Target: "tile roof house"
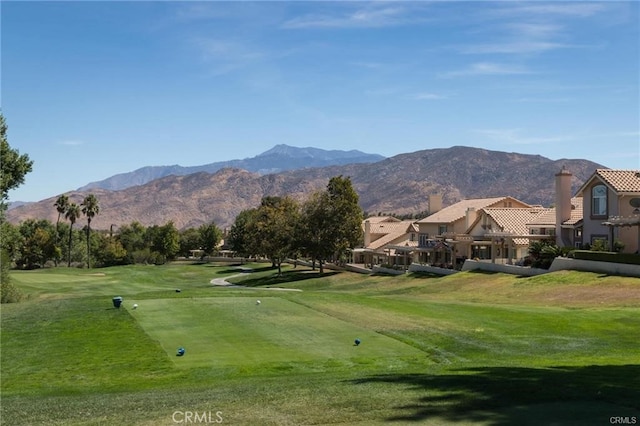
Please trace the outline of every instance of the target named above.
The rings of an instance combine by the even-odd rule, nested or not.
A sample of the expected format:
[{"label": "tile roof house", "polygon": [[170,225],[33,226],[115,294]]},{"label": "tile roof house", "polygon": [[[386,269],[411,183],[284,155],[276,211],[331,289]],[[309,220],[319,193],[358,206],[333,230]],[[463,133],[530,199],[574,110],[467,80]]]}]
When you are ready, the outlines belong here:
[{"label": "tile roof house", "polygon": [[[560,222],[561,228],[571,230],[567,232],[568,237],[568,242],[566,245],[578,248],[582,246],[582,238],[583,202],[582,197],[574,197],[570,199],[570,210],[566,219],[561,217]],[[526,224],[530,235],[545,235],[556,240],[556,214],[557,216],[556,206],[546,209]]]},{"label": "tile roof house", "polygon": [[[583,201],[582,239],[584,244],[592,245],[599,240],[612,250],[618,242],[624,245],[623,251],[632,253],[640,251],[640,170],[629,170],[597,169],[590,178],[577,190],[576,197],[582,197]],[[566,192],[560,196],[567,198]]]},{"label": "tile roof house", "polygon": [[624,245],[624,252],[638,252],[640,248],[640,170],[623,170],[597,169],[572,198],[571,193],[573,175],[564,168],[555,175],[556,196],[554,207],[533,206],[509,196],[501,197],[462,200],[442,209],[441,196],[431,196],[428,202],[433,213],[417,222],[399,220],[392,217],[371,217],[362,222],[365,233],[365,244],[363,248],[354,250],[354,256],[369,263],[403,263],[412,262],[453,267],[467,258],[475,258],[497,260],[508,263],[526,256],[531,239],[555,238],[557,245],[580,248],[601,241],[609,248],[613,248],[616,241]]},{"label": "tile roof house", "polygon": [[360,248],[353,249],[354,262],[364,264],[371,265],[384,263],[397,264],[405,264],[409,261],[406,259],[412,247],[417,246],[417,241],[418,229],[413,220],[406,220],[403,221],[393,217],[385,216],[375,216],[367,218],[363,221],[362,225],[364,233],[364,245]]},{"label": "tile roof house", "polygon": [[522,259],[527,255],[531,237],[527,224],[532,221],[536,221],[541,216],[547,215],[551,209],[535,206],[526,208],[485,208],[480,210],[478,217],[466,232],[473,237],[473,241],[459,248],[458,251],[463,248],[467,250],[467,257],[485,259],[490,258],[494,261],[500,258],[502,262],[511,263],[517,259]]},{"label": "tile roof house", "polygon": [[[415,250],[416,255],[413,261],[431,264],[436,263],[453,264],[471,256],[473,251],[474,237],[467,232],[482,215],[481,211],[488,208],[501,209],[529,209],[533,206],[511,197],[501,197],[463,200],[442,209],[416,222],[419,228],[418,246]],[[481,223],[482,231],[490,232],[493,227],[493,223]],[[487,247],[486,241],[477,243],[478,247]],[[491,249],[482,256],[492,256]],[[442,241],[447,245],[443,249]]]}]

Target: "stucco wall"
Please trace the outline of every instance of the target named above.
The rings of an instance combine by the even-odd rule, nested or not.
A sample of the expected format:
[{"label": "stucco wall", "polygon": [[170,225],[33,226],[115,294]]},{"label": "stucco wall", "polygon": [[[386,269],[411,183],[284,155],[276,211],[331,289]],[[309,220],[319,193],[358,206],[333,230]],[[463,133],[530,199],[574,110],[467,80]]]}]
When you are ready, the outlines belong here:
[{"label": "stucco wall", "polygon": [[561,270],[574,270],[592,272],[615,275],[623,275],[627,276],[640,277],[640,265],[625,264],[576,259],[564,258],[558,257],[553,262],[549,270],[551,272]]},{"label": "stucco wall", "polygon": [[431,273],[439,275],[449,275],[457,273],[458,271],[453,269],[449,269],[431,266],[421,265],[417,264],[413,264],[409,266],[409,272],[424,272]]},{"label": "stucco wall", "polygon": [[524,267],[512,265],[483,262],[471,260],[467,259],[463,265],[462,271],[480,270],[492,272],[499,272],[522,276],[533,276],[543,274],[549,272],[549,271],[543,269]]}]

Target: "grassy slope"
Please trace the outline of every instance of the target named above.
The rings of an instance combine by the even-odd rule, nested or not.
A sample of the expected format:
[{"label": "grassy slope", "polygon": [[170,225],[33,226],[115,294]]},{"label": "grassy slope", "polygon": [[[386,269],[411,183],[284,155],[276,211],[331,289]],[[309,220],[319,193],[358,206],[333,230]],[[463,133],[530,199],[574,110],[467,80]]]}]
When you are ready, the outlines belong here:
[{"label": "grassy slope", "polygon": [[[232,278],[255,289],[211,288],[210,279],[237,273],[233,269],[202,265],[184,266],[108,268],[89,275],[87,271],[63,269],[14,273],[14,282],[33,296],[28,303],[2,306],[2,424],[172,424],[173,411],[221,411],[227,424],[273,424],[380,423],[388,421],[458,422],[490,424],[535,423],[607,424],[609,416],[637,415],[640,410],[640,348],[640,282],[636,279],[569,272],[524,279],[500,274],[465,273],[450,277],[366,277],[347,273],[323,275],[292,269],[277,280],[269,269]],[[125,297],[125,309],[112,309],[110,298],[116,294]],[[302,293],[271,291],[260,288],[284,286],[304,289]],[[178,360],[173,354],[184,337],[188,355]],[[354,357],[353,338],[356,334],[364,340]],[[139,311],[129,310],[134,301],[140,305]],[[260,307],[255,306],[256,297],[264,301]]]}]

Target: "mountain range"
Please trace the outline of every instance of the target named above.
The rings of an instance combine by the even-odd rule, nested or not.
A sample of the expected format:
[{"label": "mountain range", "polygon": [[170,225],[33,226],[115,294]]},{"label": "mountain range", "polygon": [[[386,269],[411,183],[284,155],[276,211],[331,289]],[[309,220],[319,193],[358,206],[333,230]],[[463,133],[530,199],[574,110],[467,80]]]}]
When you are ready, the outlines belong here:
[{"label": "mountain range", "polygon": [[98,188],[113,190],[119,190],[138,185],[142,185],[153,180],[171,175],[182,176],[201,172],[212,173],[225,168],[237,168],[257,173],[261,175],[275,173],[284,171],[314,167],[323,167],[333,165],[342,165],[354,163],[373,163],[386,158],[377,154],[370,154],[355,150],[346,151],[340,150],[325,150],[311,147],[301,148],[280,144],[254,157],[228,161],[216,162],[199,166],[185,167],[177,165],[167,166],[147,166],[128,173],[117,174],[104,180],[90,183],[78,189],[78,191],[86,191]]},{"label": "mountain range", "polygon": [[[605,166],[586,160],[578,159],[553,160],[537,155],[512,153],[460,146],[448,148],[429,149],[398,155],[372,163],[355,163],[317,167],[308,167],[269,173],[226,167],[211,173],[202,171],[183,175],[169,175],[120,190],[113,190],[95,187],[68,192],[70,199],[78,204],[88,192],[96,195],[100,204],[100,213],[92,221],[92,228],[103,229],[136,221],[146,226],[164,224],[171,220],[179,230],[214,221],[220,228],[229,228],[240,211],[258,206],[264,196],[291,196],[302,201],[314,191],[325,188],[331,176],[349,176],[359,196],[361,207],[370,214],[386,213],[411,214],[428,210],[428,195],[441,194],[445,206],[466,198],[483,198],[509,195],[530,204],[551,205],[554,199],[554,175],[564,167],[573,174],[573,192],[597,169]],[[57,220],[57,212],[53,205],[57,196],[15,208],[7,211],[7,219],[14,224],[31,217]],[[291,147],[280,145],[271,152],[273,164],[283,164]]]}]

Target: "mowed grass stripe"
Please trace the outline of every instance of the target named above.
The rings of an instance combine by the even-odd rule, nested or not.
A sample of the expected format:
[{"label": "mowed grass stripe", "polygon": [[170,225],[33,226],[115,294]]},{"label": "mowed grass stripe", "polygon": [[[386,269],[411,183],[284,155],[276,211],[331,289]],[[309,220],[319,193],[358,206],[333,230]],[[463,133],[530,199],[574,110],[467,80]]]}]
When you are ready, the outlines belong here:
[{"label": "mowed grass stripe", "polygon": [[31,299],[43,299],[89,297],[101,296],[108,298],[115,296],[133,296],[140,297],[142,293],[173,292],[177,289],[193,293],[211,290],[210,281],[214,278],[226,277],[238,273],[238,269],[226,267],[218,267],[206,265],[180,265],[169,264],[160,266],[152,265],[134,265],[104,268],[90,272],[85,269],[63,268],[43,269],[31,271],[12,271],[11,278],[15,284]]},{"label": "mowed grass stripe", "polygon": [[18,393],[65,394],[86,391],[109,391],[144,388],[157,385],[171,379],[173,367],[157,344],[148,337],[126,310],[112,308],[101,299],[76,298],[3,305],[1,342],[2,360],[2,395]]},{"label": "mowed grass stripe", "polygon": [[433,362],[444,363],[474,361],[512,363],[516,360],[529,363],[533,359],[542,366],[560,362],[566,364],[568,358],[577,363],[582,363],[586,359],[623,363],[640,359],[640,308],[570,309],[554,307],[541,307],[461,303],[436,301],[425,298],[387,297],[369,297],[346,295],[307,294],[293,297],[316,310],[398,339],[428,353]]},{"label": "mowed grass stripe", "polygon": [[[298,363],[333,360],[354,363],[366,363],[400,357],[425,357],[423,352],[392,338],[384,336],[368,328],[340,320],[280,297],[261,298],[262,303],[257,306],[255,298],[243,297],[216,297],[214,298],[182,299],[129,300],[126,306],[130,310],[133,303],[139,303],[139,308],[131,312],[151,338],[157,340],[177,365],[184,367],[219,366],[253,366],[257,364]],[[184,347],[187,353],[182,357],[176,357],[177,347]],[[353,341],[358,337],[363,343],[356,347]]]}]

